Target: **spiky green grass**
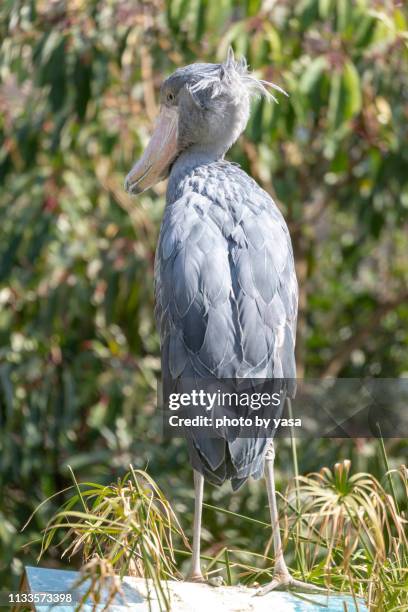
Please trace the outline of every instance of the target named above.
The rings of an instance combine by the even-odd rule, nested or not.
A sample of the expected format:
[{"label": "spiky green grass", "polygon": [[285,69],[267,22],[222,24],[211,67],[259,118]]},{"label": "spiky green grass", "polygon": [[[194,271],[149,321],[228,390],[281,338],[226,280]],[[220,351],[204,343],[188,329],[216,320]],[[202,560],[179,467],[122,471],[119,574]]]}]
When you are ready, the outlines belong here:
[{"label": "spiky green grass", "polygon": [[[408,470],[404,465],[398,470],[387,470],[381,483],[369,473],[352,473],[350,461],[345,460],[330,469],[326,467],[317,473],[295,477],[279,500],[283,541],[292,571],[295,576],[327,588],[329,592],[349,593],[356,599],[363,598],[372,610],[394,612],[408,609],[408,557],[407,520],[397,503],[396,488],[402,498],[408,496]],[[162,609],[169,609],[169,596],[163,582],[168,579],[182,579],[176,566],[175,555],[189,557],[190,548],[171,506],[155,483],[145,472],[131,468],[128,474],[114,485],[104,486],[93,483],[77,483],[73,473],[72,494],[45,528],[40,557],[53,545],[59,546],[65,558],[81,552],[83,563],[81,582],[88,584],[88,594],[98,604],[102,591],[110,597],[121,591],[120,576],[130,575],[150,578]],[[203,556],[207,578],[223,575],[227,584],[241,583],[251,586],[271,579],[273,571],[273,553],[270,540],[263,554],[225,547],[214,556]],[[267,538],[271,530],[269,523],[206,504],[208,510],[229,515],[231,520],[252,522],[255,529],[263,529]],[[185,546],[181,549],[175,549],[173,537]]]},{"label": "spiky green grass", "polygon": [[43,557],[51,545],[58,546],[62,552],[60,556],[69,558],[80,553],[83,561],[80,583],[90,584],[84,599],[90,595],[95,603],[100,603],[102,591],[109,604],[115,594],[121,591],[119,578],[129,575],[151,579],[156,596],[162,609],[169,609],[169,599],[164,580],[181,578],[174,559],[173,535],[178,535],[188,548],[188,542],[170,505],[157,485],[145,471],[135,469],[131,466],[129,472],[115,484],[105,486],[94,483],[78,483],[72,470],[73,485],[68,489],[72,494],[50,521],[44,531],[39,558]]},{"label": "spiky green grass", "polygon": [[[305,576],[330,588],[364,597],[374,610],[408,609],[408,563],[407,521],[400,512],[395,499],[374,476],[364,473],[352,474],[350,462],[346,460],[335,465],[333,470],[325,468],[306,477],[298,476],[296,488],[292,485],[287,492],[283,512],[287,519],[285,527],[285,540],[296,548],[303,547],[305,565],[302,569]],[[406,492],[407,486],[407,472],[405,466],[398,473]],[[295,498],[300,494],[301,505],[298,513],[291,512]],[[292,536],[296,525],[300,525],[301,538]]]}]

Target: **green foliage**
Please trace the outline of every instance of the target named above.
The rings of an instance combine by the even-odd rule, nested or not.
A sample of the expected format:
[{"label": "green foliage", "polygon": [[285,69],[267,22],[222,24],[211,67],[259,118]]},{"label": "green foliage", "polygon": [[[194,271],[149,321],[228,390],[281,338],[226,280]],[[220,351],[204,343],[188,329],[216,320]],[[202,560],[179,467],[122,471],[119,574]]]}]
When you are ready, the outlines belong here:
[{"label": "green foliage", "polygon": [[[294,478],[283,497],[285,524],[283,531],[285,554],[294,549],[296,559],[302,559],[302,564],[296,564],[293,572],[329,594],[338,591],[366,600],[370,610],[403,610],[408,604],[408,542],[406,534],[406,519],[399,512],[395,495],[389,495],[377,479],[368,473],[351,473],[351,462],[345,459],[331,470],[325,466],[320,472]],[[55,544],[65,558],[80,554],[82,559],[80,582],[91,581],[83,602],[91,595],[95,601],[100,601],[100,593],[107,590],[109,599],[122,590],[119,578],[128,575],[148,578],[164,610],[170,609],[167,593],[162,581],[182,579],[174,564],[173,535],[181,544],[183,549],[176,552],[190,557],[189,546],[168,501],[152,479],[144,471],[131,469],[116,485],[104,486],[90,482],[78,484],[71,470],[74,486],[69,488],[67,501],[50,520],[43,532],[40,558]],[[211,555],[203,555],[206,580],[224,580],[229,586],[237,582],[253,587],[260,580],[271,580],[273,575],[273,559],[269,557],[270,539],[263,555],[223,546]],[[211,510],[252,524],[254,528],[271,531],[271,524],[206,504]],[[385,476],[397,476],[404,490],[408,492],[408,474],[406,466]]]},{"label": "green foliage", "polygon": [[[159,82],[176,67],[192,61],[222,61],[230,43],[260,76],[277,82],[290,94],[276,105],[256,101],[248,130],[229,154],[276,198],[288,221],[293,239],[301,291],[298,344],[299,375],[398,376],[408,372],[406,226],[408,203],[408,55],[407,12],[403,5],[384,0],[374,3],[364,0],[306,0],[285,2],[180,0],[166,1],[97,0],[66,2],[39,0],[5,0],[0,7],[0,431],[0,579],[10,584],[10,564],[16,578],[23,562],[32,561],[31,550],[19,551],[23,541],[37,536],[47,517],[40,510],[25,537],[18,530],[36,505],[68,483],[67,463],[85,480],[110,481],[131,462],[142,469],[150,461],[149,471],[175,499],[178,512],[191,511],[192,495],[184,445],[179,440],[162,445],[159,424],[153,418],[159,348],[153,320],[152,277],[155,245],[163,204],[163,184],[134,201],[122,189],[125,175],[144,145],[155,113]],[[335,462],[345,455],[358,463],[358,469],[380,474],[379,458],[370,444],[315,441],[298,449],[302,472]],[[228,515],[208,513],[204,539],[210,549],[230,540],[261,553],[266,534],[253,534],[252,526],[239,525]],[[235,512],[258,513],[267,501],[261,484],[252,482],[239,496],[230,497],[226,488],[211,491],[211,501]],[[281,442],[277,464],[285,478],[290,465],[290,448]],[[393,464],[404,460],[405,442],[393,442],[388,450]]]},{"label": "green foliage", "polygon": [[90,579],[91,583],[83,601],[91,594],[100,598],[106,578],[112,579],[108,601],[121,587],[115,576],[130,575],[150,579],[157,597],[163,609],[169,609],[168,595],[162,584],[163,580],[174,579],[180,576],[174,563],[173,535],[179,536],[184,544],[188,544],[171,506],[159,488],[146,472],[130,467],[130,471],[114,485],[104,486],[97,483],[79,483],[70,469],[74,483],[69,492],[73,493],[48,523],[43,534],[40,558],[42,558],[54,542],[61,550],[61,556],[69,559],[80,552],[82,557],[81,582]]},{"label": "green foliage", "polygon": [[[366,473],[351,474],[351,462],[347,460],[335,465],[333,471],[326,467],[318,473],[313,473],[305,477],[298,477],[297,487],[290,487],[286,495],[287,512],[288,517],[298,495],[301,499],[299,511],[289,519],[286,537],[289,538],[295,524],[301,523],[300,537],[294,543],[295,547],[301,547],[307,560],[306,574],[321,580],[328,586],[343,591],[349,591],[368,600],[369,608],[377,610],[405,609],[408,604],[407,581],[408,543],[406,533],[406,520],[398,511],[395,499],[388,494],[376,478]],[[403,465],[397,473],[406,492],[408,484],[407,471]]]}]

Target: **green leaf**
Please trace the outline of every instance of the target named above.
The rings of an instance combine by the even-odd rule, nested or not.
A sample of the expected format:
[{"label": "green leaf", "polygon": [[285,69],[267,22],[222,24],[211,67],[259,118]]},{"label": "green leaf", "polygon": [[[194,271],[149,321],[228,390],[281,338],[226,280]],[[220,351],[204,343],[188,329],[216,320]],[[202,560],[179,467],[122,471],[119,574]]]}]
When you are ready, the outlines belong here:
[{"label": "green leaf", "polygon": [[355,47],[366,47],[371,41],[375,32],[375,27],[376,23],[374,18],[370,16],[364,15],[360,15],[358,22],[354,27],[353,38]]},{"label": "green leaf", "polygon": [[74,71],[74,76],[76,84],[75,97],[75,104],[78,117],[81,121],[85,118],[87,106],[90,99],[91,93],[92,67],[91,59],[86,56],[81,56],[77,58]]},{"label": "green leaf", "polygon": [[341,97],[342,77],[342,73],[336,69],[331,76],[330,85],[330,93],[328,111],[328,121],[329,127],[333,130],[340,126],[341,120]]},{"label": "green leaf", "polygon": [[237,42],[239,40],[246,36],[245,21],[240,21],[235,23],[229,28],[224,36],[218,46],[217,55],[218,60],[224,60],[227,54],[228,48],[232,43],[236,52],[241,52],[241,48],[238,49]]},{"label": "green leaf", "polygon": [[207,0],[199,0],[199,2],[196,23],[195,38],[196,42],[200,41],[203,35],[205,28],[206,21],[207,5],[208,4]]},{"label": "green leaf", "polygon": [[350,0],[337,0],[337,28],[339,32],[344,32],[349,24],[351,9]]},{"label": "green leaf", "polygon": [[408,25],[407,18],[406,16],[401,9],[395,8],[393,16],[394,16],[394,20],[395,28],[397,32],[401,32],[405,34],[405,36],[407,35]]},{"label": "green leaf", "polygon": [[299,86],[301,92],[310,95],[313,91],[320,80],[324,72],[328,67],[327,60],[325,56],[320,56],[311,61],[311,62],[306,69],[301,78]]},{"label": "green leaf", "polygon": [[56,112],[63,106],[65,100],[67,83],[66,74],[66,37],[50,35],[43,46],[41,54],[41,66],[39,72],[39,76],[40,84],[45,85],[51,85],[49,96],[50,104],[53,111]]},{"label": "green leaf", "polygon": [[318,17],[319,11],[319,0],[303,0],[298,3],[296,9],[296,13],[299,17],[300,23],[302,30],[306,30]]},{"label": "green leaf", "polygon": [[342,126],[361,110],[362,98],[359,75],[353,63],[347,60],[342,71],[336,70],[332,75],[330,85],[330,92],[328,114],[328,122],[330,129],[335,131]]},{"label": "green leaf", "polygon": [[265,37],[265,39],[269,44],[272,54],[274,61],[278,61],[281,57],[282,49],[282,44],[278,29],[268,22],[265,22],[264,29],[263,33]]},{"label": "green leaf", "polygon": [[261,1],[259,0],[247,0],[247,15],[249,16],[253,16],[258,14],[261,8]]},{"label": "green leaf", "polygon": [[252,116],[250,122],[248,126],[248,130],[252,141],[256,142],[260,139],[262,132],[263,127],[263,123],[262,119],[264,106],[264,100],[262,99],[256,102],[258,103],[254,107],[252,112]]},{"label": "green leaf", "polygon": [[319,0],[319,14],[322,19],[328,19],[332,12],[333,8],[333,4],[332,0]]},{"label": "green leaf", "polygon": [[349,119],[361,110],[362,102],[362,95],[359,75],[355,66],[350,60],[345,65],[343,71],[343,83],[345,90],[345,118]]}]

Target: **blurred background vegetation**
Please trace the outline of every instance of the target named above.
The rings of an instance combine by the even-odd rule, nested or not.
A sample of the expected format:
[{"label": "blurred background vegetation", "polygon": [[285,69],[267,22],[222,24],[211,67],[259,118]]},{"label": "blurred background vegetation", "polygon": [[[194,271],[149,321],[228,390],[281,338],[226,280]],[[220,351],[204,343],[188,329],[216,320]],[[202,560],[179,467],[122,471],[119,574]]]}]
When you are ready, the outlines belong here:
[{"label": "blurred background vegetation", "polygon": [[[260,76],[279,84],[291,95],[273,106],[257,100],[248,129],[227,157],[241,164],[278,202],[291,228],[301,292],[298,343],[298,376],[391,377],[408,376],[407,330],[408,94],[408,11],[403,2],[387,0],[246,0],[190,0],[135,2],[131,0],[2,0],[0,14],[0,584],[15,587],[23,563],[33,563],[38,549],[21,545],[37,538],[49,515],[49,507],[42,508],[26,531],[19,531],[35,505],[68,484],[67,464],[71,464],[79,480],[109,482],[126,471],[129,463],[148,470],[169,497],[188,532],[192,515],[192,477],[184,444],[179,439],[163,445],[154,412],[160,348],[153,320],[153,256],[164,203],[164,183],[135,200],[123,191],[124,176],[145,144],[157,109],[159,83],[177,67],[194,61],[222,61],[230,43]],[[299,466],[303,473],[348,457],[356,467],[380,476],[385,471],[376,441],[314,441],[298,445]],[[215,554],[226,542],[262,553],[268,534],[208,508],[204,514],[204,553]],[[207,502],[268,521],[263,483],[252,482],[232,497],[228,486],[207,490]],[[281,487],[292,474],[290,444],[282,439],[277,452],[278,481]],[[391,466],[406,461],[407,441],[387,441]],[[60,566],[59,552],[51,546],[44,563]]]}]

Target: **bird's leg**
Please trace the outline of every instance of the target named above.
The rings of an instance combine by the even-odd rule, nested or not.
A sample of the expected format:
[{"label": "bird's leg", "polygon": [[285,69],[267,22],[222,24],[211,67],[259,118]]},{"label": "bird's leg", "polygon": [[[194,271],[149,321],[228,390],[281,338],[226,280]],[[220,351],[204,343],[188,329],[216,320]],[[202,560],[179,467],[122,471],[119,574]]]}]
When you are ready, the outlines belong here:
[{"label": "bird's leg", "polygon": [[187,577],[187,580],[195,582],[204,582],[204,580],[201,569],[200,556],[200,541],[201,529],[202,507],[203,500],[204,478],[198,471],[194,470],[195,505],[194,514],[193,539],[193,547],[190,570]]},{"label": "bird's leg", "polygon": [[273,443],[272,441],[267,452],[265,462],[265,475],[272,528],[273,542],[275,557],[274,575],[283,579],[288,579],[290,575],[284,559],[280,531],[276,495],[274,473],[274,466],[275,452]]},{"label": "bird's leg", "polygon": [[291,589],[306,592],[327,593],[324,589],[300,581],[293,578],[289,572],[284,558],[280,533],[278,512],[277,508],[274,473],[274,462],[275,454],[273,442],[272,441],[265,456],[265,477],[267,489],[271,520],[275,558],[274,572],[272,581],[262,588],[257,591],[256,595],[264,595],[273,590]]}]

